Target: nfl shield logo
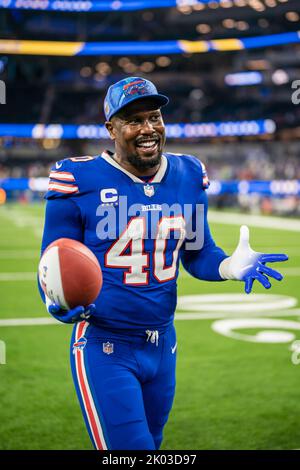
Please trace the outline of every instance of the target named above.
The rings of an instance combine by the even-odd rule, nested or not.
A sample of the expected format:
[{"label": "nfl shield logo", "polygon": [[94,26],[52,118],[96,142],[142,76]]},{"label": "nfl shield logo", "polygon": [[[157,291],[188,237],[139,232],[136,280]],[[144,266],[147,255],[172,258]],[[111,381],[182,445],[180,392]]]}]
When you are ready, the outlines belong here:
[{"label": "nfl shield logo", "polygon": [[148,184],[144,186],[144,192],[146,196],[151,197],[154,195],[154,187],[155,186],[151,185]]},{"label": "nfl shield logo", "polygon": [[114,351],[114,345],[112,343],[108,342],[104,343],[103,344],[103,352],[108,355],[113,353]]}]

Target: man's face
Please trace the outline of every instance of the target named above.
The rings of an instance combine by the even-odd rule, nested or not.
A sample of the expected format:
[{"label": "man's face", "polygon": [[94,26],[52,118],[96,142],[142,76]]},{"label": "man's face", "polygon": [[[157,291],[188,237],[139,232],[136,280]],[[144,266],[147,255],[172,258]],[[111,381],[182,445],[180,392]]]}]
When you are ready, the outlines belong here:
[{"label": "man's face", "polygon": [[156,166],[160,163],[163,149],[165,142],[165,128],[161,113],[156,104],[153,100],[144,98],[144,100],[139,100],[127,106],[119,113],[114,117],[106,125],[112,139],[115,140],[116,153],[124,162],[128,162],[138,170],[148,169]]}]

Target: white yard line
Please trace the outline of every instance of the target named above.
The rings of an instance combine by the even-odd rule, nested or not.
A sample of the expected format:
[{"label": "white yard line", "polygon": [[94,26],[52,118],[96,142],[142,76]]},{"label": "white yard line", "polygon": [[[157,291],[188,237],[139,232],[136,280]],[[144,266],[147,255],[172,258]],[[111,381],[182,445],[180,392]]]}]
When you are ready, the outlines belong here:
[{"label": "white yard line", "polygon": [[48,317],[26,318],[4,319],[0,320],[0,327],[19,326],[40,326],[52,324],[58,324],[62,325],[63,323],[60,322],[49,316],[49,319]]},{"label": "white yard line", "polygon": [[263,228],[271,228],[279,230],[300,232],[300,219],[294,219],[266,216],[246,214],[242,214],[226,212],[222,212],[216,211],[209,209],[208,214],[208,218],[209,222],[217,223],[221,224],[238,225],[246,224],[246,225],[258,227]]},{"label": "white yard line", "polygon": [[[0,282],[12,282],[33,281],[37,281],[37,272],[0,272]],[[295,277],[300,276],[300,267],[293,267],[287,268],[279,269],[281,273],[285,276],[290,277]],[[184,270],[180,270],[180,277],[182,278],[193,277],[189,273]]]},{"label": "white yard line", "polygon": [[[187,312],[185,313],[181,312],[175,314],[175,320],[183,321],[194,320],[205,320],[226,318],[230,318],[257,317],[255,316],[264,317],[287,317],[300,316],[300,309],[295,309],[285,310],[274,312],[251,312],[237,313],[223,312],[195,313]],[[21,326],[33,326],[56,325],[62,325],[63,323],[58,321],[53,318],[49,316],[50,317],[22,318],[8,319],[4,319],[0,320],[0,327]]]},{"label": "white yard line", "polygon": [[300,317],[300,309],[289,309],[280,311],[272,312],[265,311],[251,312],[237,312],[233,313],[229,312],[215,312],[203,313],[201,312],[197,313],[185,312],[175,313],[175,320],[208,320],[226,318],[230,319],[237,318],[270,317],[291,317],[295,316]]},{"label": "white yard line", "polygon": [[0,282],[23,281],[37,281],[37,272],[0,272]]},{"label": "white yard line", "polygon": [[21,228],[28,228],[37,238],[41,239],[43,228],[43,218],[35,216],[30,214],[26,214],[26,212],[23,212],[19,209],[4,207],[1,208],[0,216],[2,216],[13,223],[16,227]]},{"label": "white yard line", "polygon": [[17,260],[24,259],[32,259],[39,258],[39,251],[37,250],[0,250],[0,259],[19,259]]},{"label": "white yard line", "polygon": [[[279,267],[278,269],[280,273],[284,276],[291,277],[295,277],[300,276],[300,267],[296,267],[282,268]],[[183,269],[181,271],[180,269],[179,277],[181,278],[185,278],[192,277],[188,272]]]}]

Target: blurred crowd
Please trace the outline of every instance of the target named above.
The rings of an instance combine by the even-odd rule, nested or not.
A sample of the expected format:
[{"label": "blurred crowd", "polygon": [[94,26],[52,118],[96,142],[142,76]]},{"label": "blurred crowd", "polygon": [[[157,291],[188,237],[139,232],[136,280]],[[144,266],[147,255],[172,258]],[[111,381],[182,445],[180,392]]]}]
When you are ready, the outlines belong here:
[{"label": "blurred crowd", "polygon": [[296,179],[300,180],[300,157],[290,153],[288,151],[284,154],[278,155],[271,155],[265,152],[264,147],[257,147],[249,153],[245,152],[245,154],[239,155],[232,155],[232,157],[221,159],[212,157],[208,157],[204,159],[207,165],[210,179],[223,180],[292,180]]},{"label": "blurred crowd", "polygon": [[[185,145],[172,144],[167,147],[169,152],[179,152],[197,155],[205,163],[210,180],[228,181],[255,180],[300,180],[300,144],[295,143],[285,144],[281,142],[245,144],[245,143],[223,145],[219,144]],[[300,216],[300,198],[296,196],[270,197],[259,194],[243,195],[222,194],[216,196],[210,194],[210,205],[222,209],[233,209],[240,208],[243,212]],[[49,158],[32,160],[24,159],[7,159],[1,163],[0,157],[0,180],[6,178],[17,178],[48,177],[50,169],[55,161],[63,157],[58,149],[53,160]],[[29,192],[25,196],[26,201],[39,200],[44,194],[33,194]],[[95,149],[99,150],[99,144],[95,143],[93,148],[89,148],[89,143],[81,149],[91,151],[84,154],[96,155]],[[81,155],[78,153],[64,148],[65,155]],[[21,197],[24,203],[24,195],[18,193],[14,197]]]},{"label": "blurred crowd", "polygon": [[[281,142],[225,144],[183,144],[179,145],[173,142],[167,146],[166,150],[170,152],[192,154],[197,156],[206,165],[209,177],[212,180],[300,180],[300,143],[294,143],[286,144]],[[78,148],[74,145],[68,148],[65,143],[63,148],[52,151],[53,160],[46,154],[30,158],[17,158],[12,156],[8,158],[0,158],[0,178],[47,177],[54,162],[67,156],[82,155],[96,155],[107,147],[104,143],[84,144],[77,143]],[[33,144],[30,149],[34,150]]]}]

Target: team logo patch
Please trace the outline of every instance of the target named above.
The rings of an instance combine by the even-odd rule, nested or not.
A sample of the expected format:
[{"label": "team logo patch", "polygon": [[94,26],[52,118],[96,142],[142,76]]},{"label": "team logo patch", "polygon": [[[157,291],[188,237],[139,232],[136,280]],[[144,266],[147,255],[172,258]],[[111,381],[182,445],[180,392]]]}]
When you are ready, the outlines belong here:
[{"label": "team logo patch", "polygon": [[144,192],[146,196],[151,197],[154,195],[155,189],[154,191],[154,187],[155,186],[151,185],[148,184],[144,186]]},{"label": "team logo patch", "polygon": [[123,86],[123,91],[125,96],[132,96],[136,94],[141,95],[145,94],[147,92],[146,87],[146,82],[143,80],[136,80],[136,81],[129,83]]},{"label": "team logo patch", "polygon": [[83,350],[85,347],[87,343],[87,339],[85,337],[81,337],[81,338],[74,342],[73,345],[73,353],[74,355],[77,350]]},{"label": "team logo patch", "polygon": [[114,351],[114,347],[113,343],[107,342],[105,343],[103,343],[103,352],[108,355],[112,354]]}]

